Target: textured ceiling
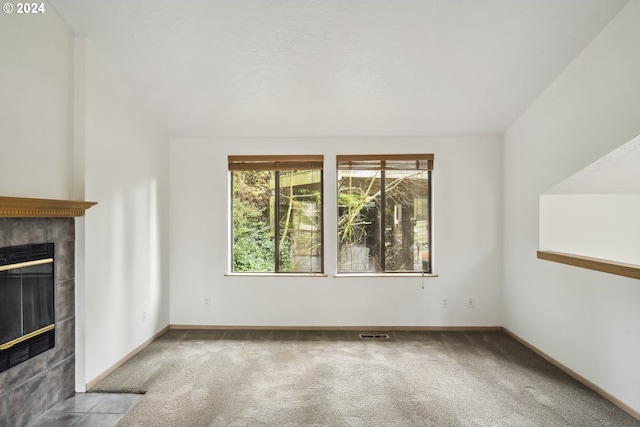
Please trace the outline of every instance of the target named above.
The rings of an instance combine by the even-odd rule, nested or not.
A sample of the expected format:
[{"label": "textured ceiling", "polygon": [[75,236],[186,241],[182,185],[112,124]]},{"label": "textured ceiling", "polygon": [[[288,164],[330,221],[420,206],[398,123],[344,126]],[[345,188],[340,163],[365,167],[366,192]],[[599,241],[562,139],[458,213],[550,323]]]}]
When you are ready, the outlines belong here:
[{"label": "textured ceiling", "polygon": [[219,136],[353,136],[463,134],[502,134],[507,128],[623,7],[626,0],[230,0],[50,0],[76,34],[87,36],[110,64],[122,75],[174,137]]}]

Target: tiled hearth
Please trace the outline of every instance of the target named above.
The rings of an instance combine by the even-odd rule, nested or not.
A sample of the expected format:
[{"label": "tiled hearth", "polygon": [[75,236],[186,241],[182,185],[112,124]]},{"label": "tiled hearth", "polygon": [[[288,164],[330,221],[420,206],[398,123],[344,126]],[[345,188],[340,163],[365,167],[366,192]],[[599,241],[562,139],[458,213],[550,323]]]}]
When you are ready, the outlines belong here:
[{"label": "tiled hearth", "polygon": [[75,218],[0,218],[0,247],[50,242],[55,243],[55,322],[56,344],[54,348],[39,355],[0,374],[0,427],[14,427],[25,426],[56,405],[75,393],[75,327],[74,278]]}]

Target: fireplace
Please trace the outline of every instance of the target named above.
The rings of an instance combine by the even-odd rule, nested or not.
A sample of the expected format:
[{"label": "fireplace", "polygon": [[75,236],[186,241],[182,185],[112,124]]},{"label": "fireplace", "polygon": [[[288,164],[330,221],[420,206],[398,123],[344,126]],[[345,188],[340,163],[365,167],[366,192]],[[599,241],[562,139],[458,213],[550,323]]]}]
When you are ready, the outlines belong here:
[{"label": "fireplace", "polygon": [[[20,346],[27,346],[28,350],[23,349],[12,357],[14,361],[23,360],[25,354],[42,352],[0,372],[0,426],[26,426],[55,405],[72,395],[75,391],[75,223],[75,217],[83,216],[85,211],[96,203],[88,202],[21,198],[0,196],[0,248],[4,248],[3,258],[6,263],[8,247],[20,247],[16,252],[23,253],[25,245],[31,254],[25,262],[42,261],[35,269],[22,269],[21,276],[28,276],[27,282],[41,283],[40,279],[52,274],[54,291],[44,291],[45,299],[53,302],[53,311],[50,315],[45,307],[37,313],[27,317],[25,331],[33,330],[34,336],[19,335],[25,340],[12,343],[11,351],[17,351]],[[16,340],[16,325],[10,327],[4,326],[1,342],[6,343]],[[56,263],[44,262],[40,256],[45,251],[44,259],[54,258]],[[25,300],[43,299],[27,293]],[[10,298],[0,295],[0,304],[4,304]],[[0,305],[1,316],[10,310]],[[47,324],[55,325],[48,331]],[[42,284],[33,286],[43,288]],[[5,324],[3,316],[0,323]],[[43,306],[50,307],[48,302]]]},{"label": "fireplace", "polygon": [[55,346],[54,283],[54,243],[42,243],[0,248],[0,373],[44,352]]}]

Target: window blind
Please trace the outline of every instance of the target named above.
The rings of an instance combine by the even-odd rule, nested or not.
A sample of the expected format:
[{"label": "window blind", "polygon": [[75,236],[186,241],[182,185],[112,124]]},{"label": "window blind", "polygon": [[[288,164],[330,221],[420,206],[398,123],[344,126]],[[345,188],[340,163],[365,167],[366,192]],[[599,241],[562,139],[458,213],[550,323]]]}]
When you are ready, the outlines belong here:
[{"label": "window blind", "polygon": [[235,155],[230,155],[228,158],[228,167],[229,171],[237,171],[266,170],[270,171],[281,170],[319,170],[323,169],[323,155],[253,155],[249,156]]},{"label": "window blind", "polygon": [[433,170],[434,154],[399,154],[397,155],[339,155],[336,157],[338,170]]}]

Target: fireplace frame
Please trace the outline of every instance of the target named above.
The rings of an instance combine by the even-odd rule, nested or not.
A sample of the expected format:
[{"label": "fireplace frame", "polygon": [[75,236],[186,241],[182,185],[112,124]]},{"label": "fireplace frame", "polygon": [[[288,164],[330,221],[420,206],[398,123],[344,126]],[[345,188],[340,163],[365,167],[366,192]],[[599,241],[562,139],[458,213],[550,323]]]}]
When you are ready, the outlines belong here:
[{"label": "fireplace frame", "polygon": [[[14,322],[15,329],[20,328],[20,335],[11,337],[6,341],[0,343],[0,372],[7,370],[55,347],[55,251],[55,243],[41,243],[4,247],[0,248],[0,272],[19,271],[18,286],[14,291],[20,293],[14,297],[16,307],[5,307],[8,313],[15,312],[17,317],[11,316],[6,317],[3,321]],[[50,264],[50,273],[45,275],[37,285],[39,289],[34,289],[29,293],[28,280],[30,274],[38,273],[32,269]],[[37,307],[33,306],[27,311],[28,302],[32,302],[42,299]],[[37,324],[27,325],[27,314],[31,314],[32,321]],[[3,286],[9,286],[10,276],[7,276],[7,283],[0,283]],[[4,298],[4,303],[11,299]],[[24,299],[29,295],[33,298]]]}]

